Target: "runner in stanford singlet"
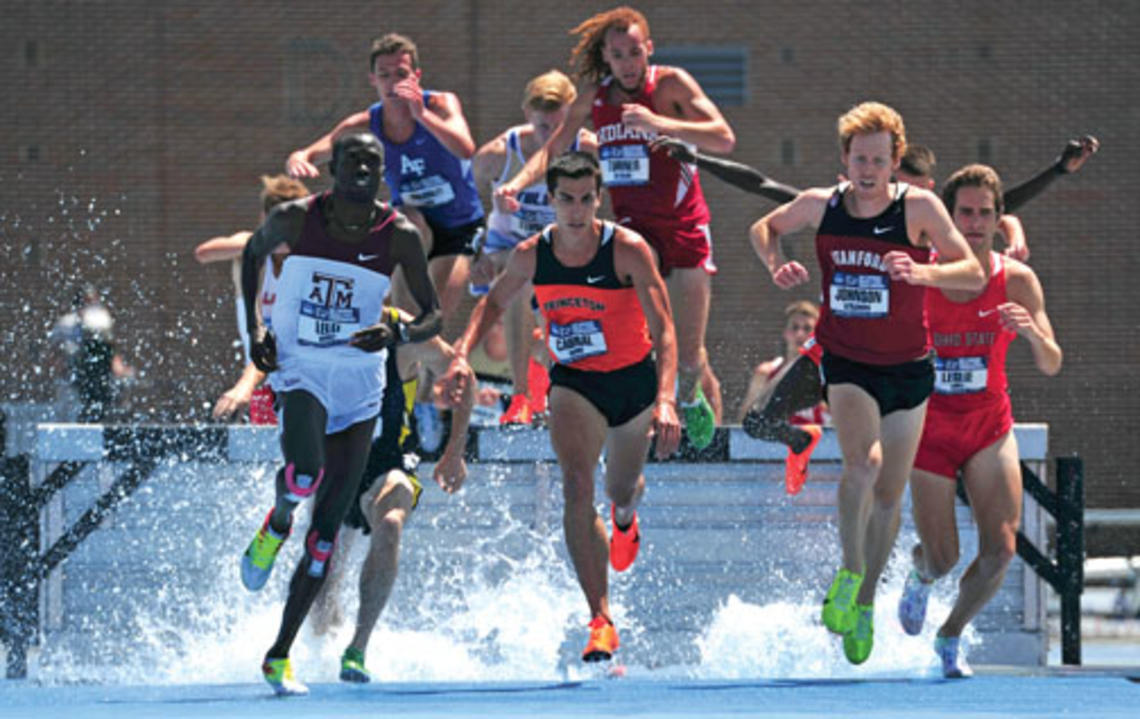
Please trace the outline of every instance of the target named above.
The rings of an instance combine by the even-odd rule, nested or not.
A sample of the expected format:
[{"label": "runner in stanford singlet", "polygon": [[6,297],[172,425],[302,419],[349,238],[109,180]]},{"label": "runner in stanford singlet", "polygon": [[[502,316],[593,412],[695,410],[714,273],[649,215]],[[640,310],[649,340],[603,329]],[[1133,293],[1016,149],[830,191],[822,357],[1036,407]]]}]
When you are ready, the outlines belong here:
[{"label": "runner in stanford singlet", "polygon": [[[981,268],[935,194],[891,182],[907,143],[901,115],[883,104],[870,102],[854,107],[837,121],[841,155],[850,182],[834,187],[809,189],[752,225],[751,241],[779,287],[787,289],[809,280],[804,265],[784,258],[778,238],[807,226],[817,230],[816,249],[821,269],[823,309],[815,337],[823,349],[822,368],[825,390],[844,461],[839,490],[839,532],[843,553],[841,566],[825,598],[822,621],[829,630],[842,635],[845,655],[855,665],[866,661],[873,648],[873,603],[878,579],[893,546],[903,492],[912,464],[934,378],[922,305],[928,286],[976,290],[985,282]],[[944,263],[937,265],[925,263],[930,246],[937,250]]]},{"label": "runner in stanford singlet", "polygon": [[959,646],[962,630],[996,593],[1015,552],[1022,500],[1021,473],[1005,368],[1007,348],[1019,334],[1030,342],[1036,367],[1047,376],[1059,372],[1063,358],[1045,311],[1042,288],[1032,269],[1020,262],[993,251],[993,240],[1002,210],[1002,185],[997,173],[985,165],[969,165],[952,175],[942,192],[946,206],[989,278],[981,291],[929,290],[927,310],[935,356],[935,383],[911,479],[912,505],[920,542],[912,549],[913,563],[899,605],[899,618],[906,633],[919,634],[923,627],[931,583],[951,571],[958,562],[958,534],[954,512],[957,477],[962,478],[978,529],[978,554],[963,576],[953,609],[938,631],[935,645],[945,677],[963,677],[971,673]]}]

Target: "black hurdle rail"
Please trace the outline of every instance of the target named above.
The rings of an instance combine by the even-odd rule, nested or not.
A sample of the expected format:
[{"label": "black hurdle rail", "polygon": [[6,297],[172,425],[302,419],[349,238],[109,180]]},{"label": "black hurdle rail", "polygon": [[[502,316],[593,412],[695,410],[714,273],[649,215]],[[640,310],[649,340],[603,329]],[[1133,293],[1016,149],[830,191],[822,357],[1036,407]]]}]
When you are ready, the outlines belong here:
[{"label": "black hurdle rail", "polygon": [[[1084,532],[1084,516],[1085,502],[1083,460],[1077,456],[1056,458],[1057,491],[1053,493],[1023,460],[1020,465],[1023,489],[1030,494],[1039,505],[1055,519],[1057,561],[1051,560],[1028,539],[1019,528],[1016,539],[1017,553],[1035,573],[1055,590],[1061,599],[1061,627],[1062,663],[1068,665],[1081,665],[1081,596],[1083,592]],[[963,483],[959,480],[956,493],[965,504],[969,504]]]}]

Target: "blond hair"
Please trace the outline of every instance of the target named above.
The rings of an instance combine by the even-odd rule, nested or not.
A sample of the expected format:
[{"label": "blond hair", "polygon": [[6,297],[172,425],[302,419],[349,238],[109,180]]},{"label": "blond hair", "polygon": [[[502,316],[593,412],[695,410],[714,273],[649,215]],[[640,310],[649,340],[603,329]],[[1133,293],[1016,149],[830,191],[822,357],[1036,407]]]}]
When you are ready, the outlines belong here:
[{"label": "blond hair", "polygon": [[260,196],[264,211],[267,215],[275,206],[283,202],[303,198],[312,194],[307,187],[300,181],[283,174],[273,176],[261,175],[262,190]]},{"label": "blond hair", "polygon": [[806,316],[814,320],[818,320],[819,316],[819,310],[816,304],[808,300],[801,300],[793,302],[786,306],[784,313],[786,322],[796,315],[801,315]]},{"label": "blond hair", "polygon": [[994,209],[999,216],[1004,212],[1003,189],[1000,177],[992,167],[981,164],[972,164],[964,167],[952,174],[943,187],[942,195],[943,203],[951,214],[954,210],[959,189],[963,187],[976,187],[990,190],[994,199]]},{"label": "blond hair", "polygon": [[580,37],[571,55],[570,64],[579,79],[599,84],[610,72],[608,66],[602,55],[605,35],[610,29],[627,30],[634,25],[641,27],[647,40],[650,35],[648,22],[642,13],[628,6],[623,6],[591,16],[569,32]]},{"label": "blond hair", "polygon": [[523,98],[522,108],[552,112],[573,102],[577,95],[576,89],[568,76],[560,71],[553,69],[531,79],[526,86]]},{"label": "blond hair", "polygon": [[878,102],[864,102],[852,108],[838,119],[837,126],[841,150],[845,154],[849,152],[852,138],[856,135],[864,135],[887,132],[891,135],[892,147],[892,159],[898,159],[906,152],[907,146],[905,127],[901,115],[891,107]]}]

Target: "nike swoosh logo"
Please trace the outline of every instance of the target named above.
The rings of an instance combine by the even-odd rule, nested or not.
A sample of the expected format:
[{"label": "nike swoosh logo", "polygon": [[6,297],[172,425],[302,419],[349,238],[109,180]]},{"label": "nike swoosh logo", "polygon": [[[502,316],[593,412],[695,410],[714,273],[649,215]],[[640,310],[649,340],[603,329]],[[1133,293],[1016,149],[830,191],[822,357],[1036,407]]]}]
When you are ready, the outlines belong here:
[{"label": "nike swoosh logo", "polygon": [[358,254],[358,258],[357,258],[359,262],[367,262],[378,258],[379,255],[372,255]]},{"label": "nike swoosh logo", "polygon": [[978,310],[978,317],[981,318],[985,317],[997,311],[997,308],[992,308],[988,310]]},{"label": "nike swoosh logo", "polygon": [[604,280],[606,276],[591,276],[587,277],[587,284],[595,284],[600,282]]},{"label": "nike swoosh logo", "polygon": [[874,225],[873,230],[874,235],[880,235],[890,231],[895,228],[892,227],[894,226],[890,226],[883,228]]}]

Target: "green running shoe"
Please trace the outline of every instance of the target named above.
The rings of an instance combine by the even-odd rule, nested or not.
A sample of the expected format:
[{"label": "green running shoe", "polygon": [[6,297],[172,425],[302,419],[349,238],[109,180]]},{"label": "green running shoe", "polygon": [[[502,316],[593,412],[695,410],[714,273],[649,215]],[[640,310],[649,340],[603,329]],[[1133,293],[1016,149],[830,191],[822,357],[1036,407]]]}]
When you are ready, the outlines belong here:
[{"label": "green running shoe", "polygon": [[856,604],[854,612],[854,623],[850,631],[843,635],[843,642],[844,652],[849,662],[856,665],[861,664],[867,660],[872,652],[874,636],[873,619],[873,605]]},{"label": "green running shoe", "polygon": [[263,676],[278,696],[290,696],[305,695],[309,693],[308,687],[295,679],[292,668],[290,659],[287,657],[275,659],[266,658],[262,666]]},{"label": "green running shoe", "polygon": [[711,444],[715,433],[715,415],[706,397],[698,385],[695,398],[692,404],[682,403],[681,407],[685,425],[685,431],[690,443],[697,450],[703,450]]},{"label": "green running shoe", "polygon": [[864,577],[841,568],[836,575],[824,601],[822,612],[822,621],[829,631],[838,634],[846,634],[855,622],[855,600]]},{"label": "green running shoe", "polygon": [[271,509],[260,528],[242,556],[241,565],[241,579],[244,586],[251,591],[258,591],[265,585],[271,573],[275,559],[283,543],[289,537],[289,532],[282,536],[277,534],[270,526],[269,522],[272,511]]},{"label": "green running shoe", "polygon": [[369,683],[371,680],[371,675],[365,667],[364,660],[364,654],[360,650],[350,647],[346,649],[341,658],[341,667],[339,677],[341,681],[353,683]]}]

